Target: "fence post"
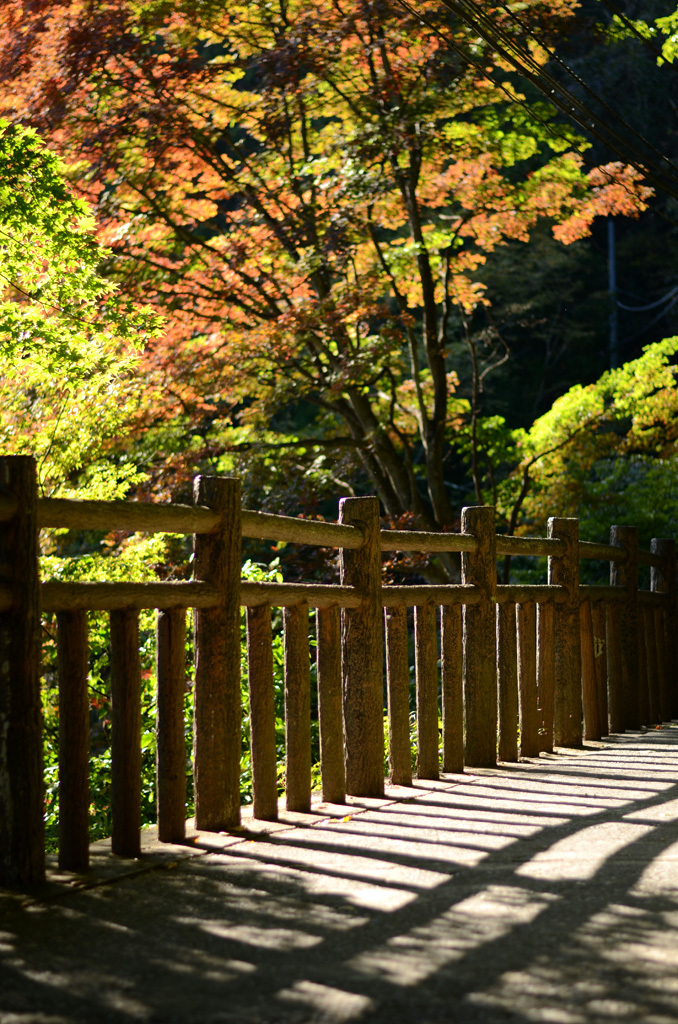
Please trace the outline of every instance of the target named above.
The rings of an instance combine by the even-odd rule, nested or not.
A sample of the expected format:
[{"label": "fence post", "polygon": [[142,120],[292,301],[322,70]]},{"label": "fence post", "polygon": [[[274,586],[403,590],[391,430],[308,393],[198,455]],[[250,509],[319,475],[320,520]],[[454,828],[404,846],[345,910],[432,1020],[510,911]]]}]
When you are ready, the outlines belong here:
[{"label": "fence post", "polygon": [[621,627],[622,610],[621,604],[616,601],[608,601],[606,605],[606,638],[608,709],[608,734],[623,733],[625,730],[623,676],[622,632]]},{"label": "fence post", "polygon": [[276,821],[278,817],[277,763],[275,707],[273,668],[271,609],[268,605],[247,608],[247,650],[250,715],[250,741],[253,788],[253,814],[256,819]]},{"label": "fence post", "polygon": [[346,792],[354,796],[381,796],[384,791],[384,767],[383,622],[381,584],[381,558],[379,504],[377,497],[344,498],[340,501],[339,522],[355,526],[363,532],[365,544],[358,550],[341,549],[341,585],[356,587],[363,599],[359,608],[342,610],[342,666],[345,734]]},{"label": "fence post", "polygon": [[505,762],[518,762],[518,717],[519,713],[518,700],[517,651],[516,605],[511,603],[497,606],[497,660],[498,682],[498,760]]},{"label": "fence post", "polygon": [[45,876],[43,805],[44,799],[42,727],[39,667],[40,662],[38,544],[36,513],[37,491],[35,460],[29,456],[0,457],[0,493],[16,511],[0,529],[0,581],[12,590],[12,607],[0,613],[0,885],[31,884],[43,881]]},{"label": "fence post", "polygon": [[596,691],[599,725],[602,737],[609,734],[608,715],[607,670],[606,613],[605,602],[599,601],[592,604],[592,616],[594,651]]},{"label": "fence post", "polygon": [[240,650],[241,497],[240,479],[199,476],[194,483],[194,502],[220,511],[222,517],[219,527],[211,533],[195,535],[194,579],[209,583],[221,593],[221,603],[215,608],[194,610],[195,648],[195,720],[194,743],[195,807],[196,828],[208,831],[219,831],[237,826],[240,821],[240,765],[241,741]]},{"label": "fence post", "polygon": [[462,605],[458,604],[440,607],[441,635],[441,679],[443,735],[443,773],[462,773],[464,760],[463,714],[463,655],[462,651],[463,637],[462,621],[463,615]]},{"label": "fence post", "polygon": [[385,618],[387,684],[388,698],[389,779],[392,785],[411,786],[412,780],[410,737],[409,675],[408,652],[407,611],[405,607],[393,607],[384,609]]},{"label": "fence post", "polygon": [[114,854],[130,858],[140,856],[141,798],[141,678],[139,648],[139,612],[132,609],[123,609],[110,612],[111,721],[111,802],[112,820],[111,849]]},{"label": "fence post", "polygon": [[519,714],[520,722],[520,758],[537,757],[540,751],[539,738],[539,723],[537,685],[537,669],[536,604],[532,602],[518,604],[516,616],[518,663]]},{"label": "fence post", "polygon": [[646,673],[647,683],[647,699],[648,713],[645,724],[650,725],[656,725],[662,722],[660,710],[660,686],[658,672],[658,661],[656,641],[655,618],[655,607],[647,606],[642,608],[644,629]]},{"label": "fence post", "polygon": [[439,775],[438,661],[436,627],[436,607],[430,604],[415,607],[414,613],[415,631],[415,657],[417,724],[417,778],[437,780]]},{"label": "fence post", "polygon": [[582,694],[583,704],[584,738],[590,740],[599,740],[601,735],[600,708],[597,691],[594,632],[591,601],[583,600],[580,607],[580,630],[582,673]]},{"label": "fence post", "polygon": [[480,591],[482,600],[477,604],[464,606],[463,649],[463,669],[466,727],[465,764],[472,767],[493,767],[496,763],[497,723],[496,611],[496,590],[497,582],[494,508],[485,506],[464,507],[461,519],[462,533],[474,536],[477,542],[477,551],[462,553],[462,583],[475,585]]},{"label": "fence post", "polygon": [[537,680],[539,711],[540,715],[539,746],[540,751],[552,752],[554,739],[554,702],[555,680],[555,603],[538,603],[537,618]]},{"label": "fence post", "polygon": [[335,606],[316,610],[317,676],[319,732],[322,787],[322,799],[324,803],[344,804],[346,794],[344,753],[344,734],[341,669],[341,622],[340,609]]},{"label": "fence post", "polygon": [[184,719],[184,701],[186,690],[186,611],[182,609],[158,610],[156,620],[156,667],[157,685],[156,750],[158,837],[161,842],[181,842],[185,836],[186,800],[186,745]]},{"label": "fence post", "polygon": [[89,864],[89,810],[90,798],[89,775],[89,749],[88,646],[87,612],[82,610],[59,612],[57,616],[57,645],[59,688],[59,833],[58,863],[61,869],[79,872],[87,871]]},{"label": "fence post", "polygon": [[554,606],[555,670],[554,715],[554,742],[556,746],[573,747],[582,747],[582,704],[579,594],[579,547],[578,520],[573,518],[553,518],[548,519],[548,537],[562,541],[566,550],[559,556],[548,556],[548,583],[564,588],[566,600]]},{"label": "fence post", "polygon": [[660,680],[660,713],[662,721],[668,721],[678,713],[678,688],[676,684],[676,630],[678,626],[676,615],[676,545],[674,539],[662,539],[656,538],[651,540],[651,552],[662,557],[664,561],[663,567],[651,567],[651,589],[656,592],[667,594],[663,617],[664,629],[659,631],[660,635],[664,632],[664,649],[662,678]]},{"label": "fence post", "polygon": [[640,717],[639,685],[640,671],[638,588],[638,541],[637,528],[632,526],[613,525],[610,532],[610,544],[620,548],[626,552],[625,562],[610,562],[610,581],[612,585],[624,588],[625,598],[621,608],[620,622],[621,628],[622,684],[621,718],[624,729],[637,729],[641,726]]},{"label": "fence post", "polygon": [[301,604],[284,608],[284,688],[286,767],[286,810],[293,812],[309,813],[311,808],[311,721],[310,698],[309,631],[308,604]]}]

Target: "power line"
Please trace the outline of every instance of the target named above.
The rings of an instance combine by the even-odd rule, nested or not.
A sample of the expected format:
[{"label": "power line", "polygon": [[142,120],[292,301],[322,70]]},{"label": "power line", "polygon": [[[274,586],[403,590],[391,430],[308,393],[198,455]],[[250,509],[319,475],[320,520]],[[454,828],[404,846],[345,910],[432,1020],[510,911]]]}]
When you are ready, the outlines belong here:
[{"label": "power line", "polygon": [[[641,153],[624,138],[614,127],[598,118],[594,111],[557,80],[533,58],[531,54],[494,23],[492,19],[465,0],[442,0],[443,4],[469,27],[476,32],[521,75],[526,78],[572,121],[605,144],[615,153],[645,175],[650,177],[666,191],[678,198],[678,170],[662,154],[660,164],[646,154]],[[648,147],[652,151],[652,145],[647,143]]]},{"label": "power line", "polygon": [[[529,37],[536,41],[553,62],[557,64],[571,79],[599,104],[601,108],[618,121],[621,126],[657,156],[662,163],[667,165],[671,172],[678,172],[678,168],[646,138],[624,119],[622,115],[608,104],[593,90],[586,83],[577,73],[570,68],[556,52],[547,48],[539,37],[534,34],[526,24],[505,5],[502,0],[498,0],[499,5],[514,23],[518,25]],[[511,37],[504,37],[512,42]]]},{"label": "power line", "polygon": [[[648,152],[642,152],[588,106],[557,80],[536,61],[528,51],[476,7],[465,0],[440,0],[464,25],[481,37],[489,46],[523,77],[529,81],[558,109],[588,134],[596,138],[624,161],[630,164],[651,183],[678,200],[678,169],[646,139],[632,128],[631,131]],[[429,20],[406,0],[398,0],[401,6],[431,28],[470,64],[496,85],[489,73],[448,34],[433,26]],[[625,127],[627,123],[611,108],[605,107]],[[579,78],[567,69],[574,79]],[[659,161],[652,156],[657,152]]]},{"label": "power line", "polygon": [[672,288],[668,293],[661,298],[649,304],[640,306],[633,306],[627,305],[618,301],[617,306],[625,311],[640,312],[648,311],[656,308],[662,305],[677,294],[678,294],[678,285]]}]

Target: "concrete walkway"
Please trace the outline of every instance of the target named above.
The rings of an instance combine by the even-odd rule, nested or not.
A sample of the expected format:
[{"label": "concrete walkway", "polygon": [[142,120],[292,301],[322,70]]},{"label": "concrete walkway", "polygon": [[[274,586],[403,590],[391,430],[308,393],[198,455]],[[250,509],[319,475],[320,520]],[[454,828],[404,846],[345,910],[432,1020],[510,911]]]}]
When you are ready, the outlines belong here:
[{"label": "concrete walkway", "polygon": [[187,846],[159,849],[150,838],[142,861],[107,863],[99,846],[89,880],[54,877],[39,896],[0,895],[0,1021],[4,1024],[65,1024],[69,1022],[195,1022],[199,1024],[341,1024],[430,1024],[444,1022],[583,1024],[614,1021],[673,1024],[678,1020],[678,725],[645,733],[628,733],[586,748],[406,789],[390,789],[385,800],[354,800],[346,807],[320,805],[313,816],[294,815],[267,831],[256,824],[240,835],[193,834]]}]

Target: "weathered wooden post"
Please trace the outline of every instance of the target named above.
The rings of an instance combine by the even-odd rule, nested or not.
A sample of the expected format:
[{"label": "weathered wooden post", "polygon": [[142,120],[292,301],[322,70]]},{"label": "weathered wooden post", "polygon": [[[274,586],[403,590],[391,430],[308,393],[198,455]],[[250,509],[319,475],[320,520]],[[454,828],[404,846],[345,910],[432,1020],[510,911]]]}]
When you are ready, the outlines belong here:
[{"label": "weathered wooden post", "polygon": [[537,757],[540,751],[539,738],[539,724],[537,686],[536,606],[534,602],[518,604],[516,618],[518,657],[518,677],[520,732],[520,757]]},{"label": "weathered wooden post", "polygon": [[130,858],[140,856],[141,798],[141,677],[139,651],[139,613],[132,609],[111,611],[110,619],[111,722],[111,802],[112,824],[111,847],[113,854]]},{"label": "weathered wooden post", "polygon": [[460,603],[441,607],[441,675],[443,738],[443,771],[447,773],[463,773],[464,755],[463,706],[463,646],[462,607]]},{"label": "weathered wooden post", "polygon": [[348,794],[356,796],[380,796],[384,793],[383,664],[383,616],[382,611],[379,503],[377,497],[343,498],[340,503],[339,521],[343,524],[355,526],[364,534],[364,545],[357,550],[341,549],[341,585],[356,587],[363,599],[359,608],[344,608],[342,616],[342,663],[345,735],[346,788]]},{"label": "weathered wooden post", "polygon": [[45,876],[43,805],[44,801],[42,723],[40,692],[40,604],[38,563],[37,492],[35,460],[29,456],[0,457],[0,496],[2,511],[0,534],[0,583],[9,589],[11,604],[0,612],[0,885],[40,883]]},{"label": "weathered wooden post", "polygon": [[548,523],[548,537],[560,540],[564,546],[563,554],[548,556],[548,584],[563,587],[565,600],[554,605],[555,663],[554,724],[554,741],[557,746],[578,747],[582,746],[582,710],[579,593],[579,545],[578,520],[571,518],[549,518]]},{"label": "weathered wooden post", "polygon": [[590,740],[599,740],[601,735],[601,728],[599,718],[599,704],[596,683],[595,648],[591,602],[585,599],[580,605],[580,623],[583,709],[584,733],[584,738]]},{"label": "weathered wooden post", "polygon": [[284,609],[284,690],[285,712],[286,778],[286,807],[288,811],[308,813],[311,807],[311,742],[309,645],[308,632],[309,626],[308,605],[302,604]]},{"label": "weathered wooden post", "polygon": [[255,818],[274,821],[278,819],[277,762],[273,668],[273,644],[270,605],[247,608],[247,649],[250,716],[250,741],[253,783],[253,813]]},{"label": "weathered wooden post", "polygon": [[161,842],[181,842],[185,836],[186,800],[186,744],[184,720],[184,702],[186,691],[186,612],[183,608],[157,611],[156,631],[157,716],[156,723],[158,837]]},{"label": "weathered wooden post", "polygon": [[555,682],[555,606],[553,602],[545,602],[538,605],[537,622],[537,674],[538,702],[540,715],[539,746],[540,751],[552,752],[554,740],[554,704]]},{"label": "weathered wooden post", "polygon": [[89,867],[89,810],[90,798],[89,775],[89,747],[88,646],[87,611],[77,610],[57,613],[57,646],[59,689],[59,834],[58,864],[64,870],[83,872]]},{"label": "weathered wooden post", "polygon": [[344,755],[344,730],[342,696],[341,659],[341,616],[338,606],[316,610],[317,675],[320,752],[323,803],[345,803],[346,787]]},{"label": "weathered wooden post", "polygon": [[464,605],[463,669],[466,727],[465,764],[474,767],[491,767],[496,764],[497,732],[496,606],[497,580],[494,511],[493,507],[475,506],[462,509],[462,533],[473,536],[477,543],[476,552],[462,552],[462,582],[476,586],[481,593],[478,604]]},{"label": "weathered wooden post", "polygon": [[386,660],[388,705],[389,756],[389,780],[393,785],[412,786],[412,776],[409,720],[409,675],[407,621],[407,611],[405,607],[385,608]]},{"label": "weathered wooden post", "polygon": [[662,669],[659,698],[661,719],[666,722],[678,714],[678,686],[676,681],[677,657],[677,640],[678,618],[676,614],[676,542],[672,539],[655,539],[651,540],[651,552],[664,558],[662,568],[653,566],[651,570],[651,590],[667,595],[663,614],[664,628],[659,629],[659,644],[663,648]]},{"label": "weathered wooden post", "polygon": [[219,831],[237,826],[240,821],[240,766],[241,742],[240,651],[241,482],[236,478],[198,476],[194,483],[194,502],[218,510],[222,517],[218,528],[211,533],[195,535],[194,579],[208,583],[218,591],[220,598],[218,607],[194,610],[195,648],[195,720],[194,743],[195,809],[196,828],[210,831]]},{"label": "weathered wooden post", "polygon": [[438,681],[438,667],[436,625],[436,607],[429,604],[415,607],[415,662],[417,717],[417,776],[422,779],[439,779]]},{"label": "weathered wooden post", "polygon": [[625,729],[636,729],[640,727],[639,683],[640,669],[638,593],[638,541],[637,528],[632,526],[613,525],[610,532],[610,544],[624,550],[624,561],[612,561],[610,567],[610,583],[624,589],[624,597],[620,617],[622,682],[621,720]]}]

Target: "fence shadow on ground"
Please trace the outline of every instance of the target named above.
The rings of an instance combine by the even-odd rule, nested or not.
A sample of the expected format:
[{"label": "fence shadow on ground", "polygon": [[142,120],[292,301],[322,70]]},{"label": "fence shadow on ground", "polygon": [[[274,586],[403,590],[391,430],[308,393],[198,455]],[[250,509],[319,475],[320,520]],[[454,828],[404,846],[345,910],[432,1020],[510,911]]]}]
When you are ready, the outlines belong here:
[{"label": "fence shadow on ground", "polygon": [[558,755],[397,791],[387,799],[354,799],[352,806],[319,816],[313,826],[247,836],[239,843],[225,836],[221,851],[185,859],[170,868],[42,901],[0,896],[0,1021],[52,1024],[74,1021],[290,1024],[469,1021],[502,1022],[562,1021],[571,1024],[639,1018],[659,1024],[675,1021],[678,937],[678,728],[661,732],[613,737],[609,743],[566,756]]}]

